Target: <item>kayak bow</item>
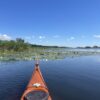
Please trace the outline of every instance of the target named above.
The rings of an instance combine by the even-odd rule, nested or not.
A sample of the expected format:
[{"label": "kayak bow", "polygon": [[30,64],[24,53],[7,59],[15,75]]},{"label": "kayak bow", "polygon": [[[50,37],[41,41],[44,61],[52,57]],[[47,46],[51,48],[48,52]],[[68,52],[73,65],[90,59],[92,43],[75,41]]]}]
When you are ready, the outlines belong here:
[{"label": "kayak bow", "polygon": [[51,100],[51,97],[50,97],[48,89],[44,80],[41,73],[39,66],[39,64],[36,64],[35,67],[34,71],[32,75],[31,79],[28,84],[26,89],[23,94],[21,98],[21,100]]}]

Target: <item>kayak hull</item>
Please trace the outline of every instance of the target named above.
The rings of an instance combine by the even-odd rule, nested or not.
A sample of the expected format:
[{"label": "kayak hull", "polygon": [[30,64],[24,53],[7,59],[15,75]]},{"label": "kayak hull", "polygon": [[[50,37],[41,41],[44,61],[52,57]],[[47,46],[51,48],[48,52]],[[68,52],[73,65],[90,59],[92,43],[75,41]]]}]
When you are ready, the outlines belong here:
[{"label": "kayak hull", "polygon": [[[47,94],[48,94],[48,99],[45,100],[52,100],[49,93],[47,86],[44,80],[42,75],[38,64],[37,65],[36,63],[35,68],[33,72],[32,76],[28,84],[26,89],[23,94],[21,98],[21,100],[27,100],[25,99],[24,99],[27,95],[33,91],[41,91]],[[31,100],[30,98],[29,100]],[[33,99],[32,98],[32,100],[33,100]]]}]

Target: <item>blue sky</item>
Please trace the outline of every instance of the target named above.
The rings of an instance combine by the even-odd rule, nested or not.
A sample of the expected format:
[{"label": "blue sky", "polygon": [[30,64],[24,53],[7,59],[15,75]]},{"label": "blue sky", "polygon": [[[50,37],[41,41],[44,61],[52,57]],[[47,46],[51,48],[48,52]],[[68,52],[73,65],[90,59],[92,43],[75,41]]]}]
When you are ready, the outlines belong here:
[{"label": "blue sky", "polygon": [[25,39],[25,41],[35,44],[49,45],[68,46],[72,47],[81,46],[91,45],[90,46],[96,45],[100,45],[100,0],[0,0],[0,39],[2,40],[6,40],[15,39],[16,37],[20,37],[24,39]]}]

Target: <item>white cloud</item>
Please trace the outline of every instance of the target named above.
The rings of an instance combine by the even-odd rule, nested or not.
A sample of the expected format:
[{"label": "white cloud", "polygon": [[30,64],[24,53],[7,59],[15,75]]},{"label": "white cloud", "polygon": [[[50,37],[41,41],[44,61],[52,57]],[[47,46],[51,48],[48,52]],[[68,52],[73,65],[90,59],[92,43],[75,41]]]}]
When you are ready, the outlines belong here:
[{"label": "white cloud", "polygon": [[7,41],[11,40],[11,37],[6,34],[0,34],[0,40],[9,40]]},{"label": "white cloud", "polygon": [[52,37],[56,38],[59,38],[61,36],[58,35],[56,35]]},{"label": "white cloud", "polygon": [[71,41],[75,39],[75,37],[71,36],[73,37],[68,38],[67,41]]},{"label": "white cloud", "polygon": [[76,38],[74,37],[70,37],[70,40],[74,40]]},{"label": "white cloud", "polygon": [[100,35],[95,35],[92,37],[96,38],[100,38]]},{"label": "white cloud", "polygon": [[39,39],[45,39],[47,37],[43,36],[39,36]]}]

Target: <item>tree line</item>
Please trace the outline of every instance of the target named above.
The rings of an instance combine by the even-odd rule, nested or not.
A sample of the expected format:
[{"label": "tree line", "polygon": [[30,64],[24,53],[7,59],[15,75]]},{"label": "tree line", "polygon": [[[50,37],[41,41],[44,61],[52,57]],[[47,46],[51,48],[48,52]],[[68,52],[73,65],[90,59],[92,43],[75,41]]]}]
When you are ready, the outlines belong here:
[{"label": "tree line", "polygon": [[100,46],[95,45],[93,46],[88,46],[82,47],[78,47],[76,48],[83,49],[91,49],[95,48],[93,49],[100,48]]},{"label": "tree line", "polygon": [[23,40],[25,39],[17,38],[15,39],[17,40],[12,40],[8,41],[0,40],[0,51],[7,51],[5,50],[10,51],[16,51],[17,52],[24,51],[38,47],[39,48],[45,48],[43,49],[48,48],[60,48],[57,46],[45,46],[33,44],[27,43]]},{"label": "tree line", "polygon": [[17,40],[12,40],[8,41],[0,40],[0,50],[3,51],[7,50],[9,51],[13,50],[11,51],[22,51],[27,50],[30,45],[28,43],[24,43],[26,42],[22,39],[20,38],[15,39]]}]

